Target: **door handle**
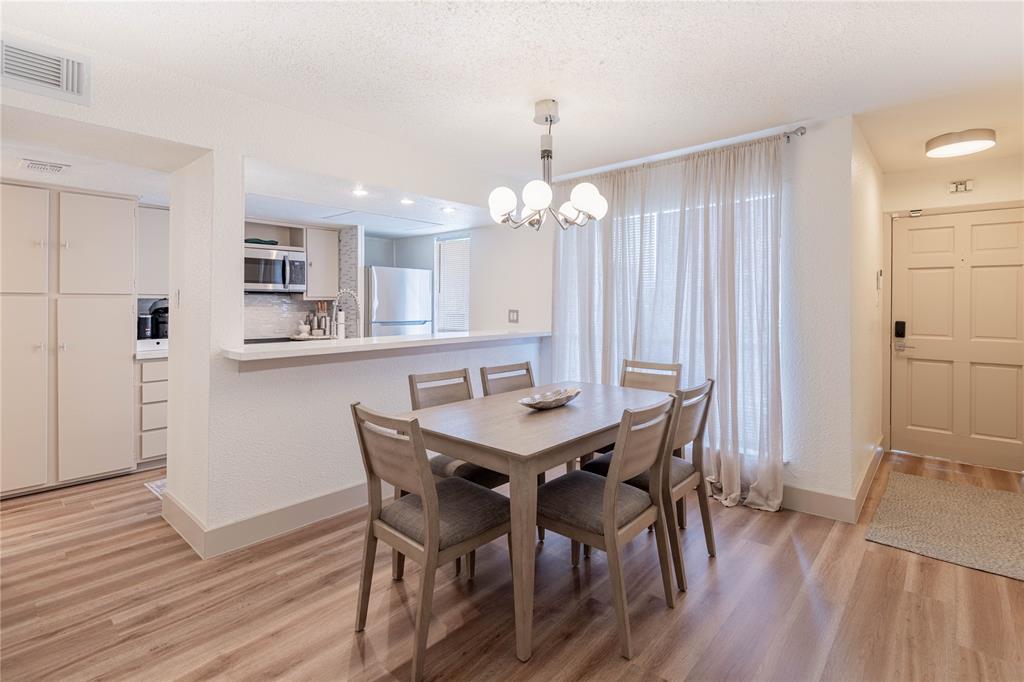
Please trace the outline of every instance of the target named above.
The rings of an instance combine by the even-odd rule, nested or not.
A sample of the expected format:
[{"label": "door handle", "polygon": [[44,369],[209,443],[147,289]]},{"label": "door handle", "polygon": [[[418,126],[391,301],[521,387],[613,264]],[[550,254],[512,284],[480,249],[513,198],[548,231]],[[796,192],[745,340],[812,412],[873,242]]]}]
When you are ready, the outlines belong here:
[{"label": "door handle", "polygon": [[64,240],[60,242],[60,244],[61,248],[66,250],[70,248],[70,241],[68,240]]},{"label": "door handle", "polygon": [[47,244],[48,243],[44,240],[34,240],[33,245],[39,248],[44,248]]},{"label": "door handle", "polygon": [[40,351],[44,350],[46,348],[46,344],[41,342],[33,345],[33,350]]},{"label": "door handle", "polygon": [[67,351],[68,347],[66,343],[59,343],[58,347],[60,351],[65,352]]}]

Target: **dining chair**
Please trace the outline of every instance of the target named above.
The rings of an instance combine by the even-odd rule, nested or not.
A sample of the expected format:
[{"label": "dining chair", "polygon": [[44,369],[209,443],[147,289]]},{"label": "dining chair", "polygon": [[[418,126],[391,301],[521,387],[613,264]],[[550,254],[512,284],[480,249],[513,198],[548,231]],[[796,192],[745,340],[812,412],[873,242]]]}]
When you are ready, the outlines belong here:
[{"label": "dining chair", "polygon": [[668,393],[674,392],[678,388],[681,374],[681,363],[659,363],[636,360],[624,359],[620,376],[620,385],[624,387],[662,391]]},{"label": "dining chair", "polygon": [[[510,503],[503,495],[458,477],[436,480],[431,471],[418,419],[404,420],[382,415],[355,402],[351,407],[367,479],[369,507],[359,588],[355,630],[360,633],[365,628],[378,539],[419,563],[422,567],[411,667],[412,681],[422,679],[435,576],[438,567],[502,536],[510,534]],[[382,480],[408,493],[385,506],[382,502]]]},{"label": "dining chair", "polygon": [[[416,410],[474,398],[468,367],[463,369],[424,374],[412,374],[408,376],[412,409]],[[439,453],[430,453],[429,462],[432,473],[439,478],[462,478],[487,488],[493,489],[508,482],[507,475]],[[402,574],[402,562],[401,553],[395,549],[393,571],[395,579],[400,579]],[[468,555],[468,574],[471,579],[475,573],[475,552]],[[458,557],[455,562],[456,575],[461,573],[462,560]],[[403,496],[403,491],[396,488],[395,493],[396,498]]]},{"label": "dining chair", "polygon": [[[538,488],[538,523],[549,530],[567,536],[577,544],[581,542],[605,550],[608,560],[612,594],[621,640],[621,655],[629,660],[633,655],[621,551],[622,545],[652,524],[654,525],[665,599],[670,608],[674,607],[674,592],[671,584],[670,551],[667,545],[667,520],[663,496],[666,490],[662,480],[666,472],[665,463],[673,430],[675,396],[670,396],[651,407],[639,410],[625,410],[618,430],[615,449],[610,455],[610,468],[605,477],[583,470],[576,470]],[[624,482],[640,475],[647,475],[654,483],[647,491]],[[578,561],[578,552],[574,554],[574,566]]]},{"label": "dining chair", "polygon": [[497,366],[480,368],[481,382],[484,395],[487,396],[525,388],[533,388],[535,384],[531,362],[526,362]]},{"label": "dining chair", "polygon": [[[685,571],[680,548],[675,516],[678,502],[690,491],[696,488],[705,534],[705,539],[709,556],[715,557],[716,550],[707,492],[703,469],[703,439],[714,382],[709,378],[704,384],[690,389],[676,391],[676,411],[670,448],[672,454],[666,457],[665,465],[664,488],[662,496],[669,525],[669,542],[678,586],[681,591],[686,591]],[[596,458],[583,467],[584,471],[603,476],[609,475],[614,459],[606,454]],[[626,480],[628,485],[647,491],[657,484],[646,472]],[[689,462],[682,457],[684,448],[692,443],[693,463]],[[573,563],[577,563],[576,550],[573,546]]]}]

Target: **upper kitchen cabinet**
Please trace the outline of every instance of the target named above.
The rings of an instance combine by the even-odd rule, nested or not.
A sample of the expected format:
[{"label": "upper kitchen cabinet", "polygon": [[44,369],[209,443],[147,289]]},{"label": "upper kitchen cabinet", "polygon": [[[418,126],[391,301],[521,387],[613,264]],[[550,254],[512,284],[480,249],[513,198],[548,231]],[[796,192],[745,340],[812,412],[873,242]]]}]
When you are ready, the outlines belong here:
[{"label": "upper kitchen cabinet", "polygon": [[307,285],[305,295],[305,299],[335,299],[339,291],[339,233],[336,229],[306,228],[305,237]]},{"label": "upper kitchen cabinet", "polygon": [[134,292],[135,260],[136,204],[135,200],[60,192],[60,294],[126,294]]},{"label": "upper kitchen cabinet", "polygon": [[160,297],[167,297],[169,289],[169,210],[156,208],[139,207],[137,239],[137,292],[141,295],[150,295]]},{"label": "upper kitchen cabinet", "polygon": [[48,289],[48,241],[50,192],[44,189],[3,184],[2,189],[2,203],[0,237],[0,291],[7,293],[46,293]]}]

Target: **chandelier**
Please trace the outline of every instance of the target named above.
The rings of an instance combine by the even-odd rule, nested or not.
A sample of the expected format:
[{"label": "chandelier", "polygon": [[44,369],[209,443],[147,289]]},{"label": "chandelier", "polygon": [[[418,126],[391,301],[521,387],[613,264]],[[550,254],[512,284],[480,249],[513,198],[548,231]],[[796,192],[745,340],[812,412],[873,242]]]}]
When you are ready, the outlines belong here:
[{"label": "chandelier", "polygon": [[570,193],[570,200],[563,203],[556,211],[551,206],[553,195],[551,183],[552,142],[551,127],[559,121],[557,100],[544,99],[536,102],[534,122],[547,128],[547,133],[541,135],[541,157],[543,180],[532,180],[525,185],[522,191],[523,206],[519,209],[517,195],[512,189],[504,186],[493,189],[488,198],[490,214],[495,223],[506,224],[515,229],[528,225],[538,231],[548,216],[552,217],[564,231],[573,226],[585,226],[591,219],[600,220],[607,214],[608,202],[593,184],[586,182],[577,184]]}]

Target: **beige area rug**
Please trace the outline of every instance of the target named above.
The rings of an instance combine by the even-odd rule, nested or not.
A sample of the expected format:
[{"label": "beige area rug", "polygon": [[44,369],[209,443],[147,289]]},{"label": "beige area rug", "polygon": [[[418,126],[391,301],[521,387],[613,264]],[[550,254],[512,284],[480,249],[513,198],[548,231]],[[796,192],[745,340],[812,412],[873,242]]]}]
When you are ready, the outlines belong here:
[{"label": "beige area rug", "polygon": [[1024,494],[982,488],[893,472],[865,539],[944,561],[1024,581]]}]

